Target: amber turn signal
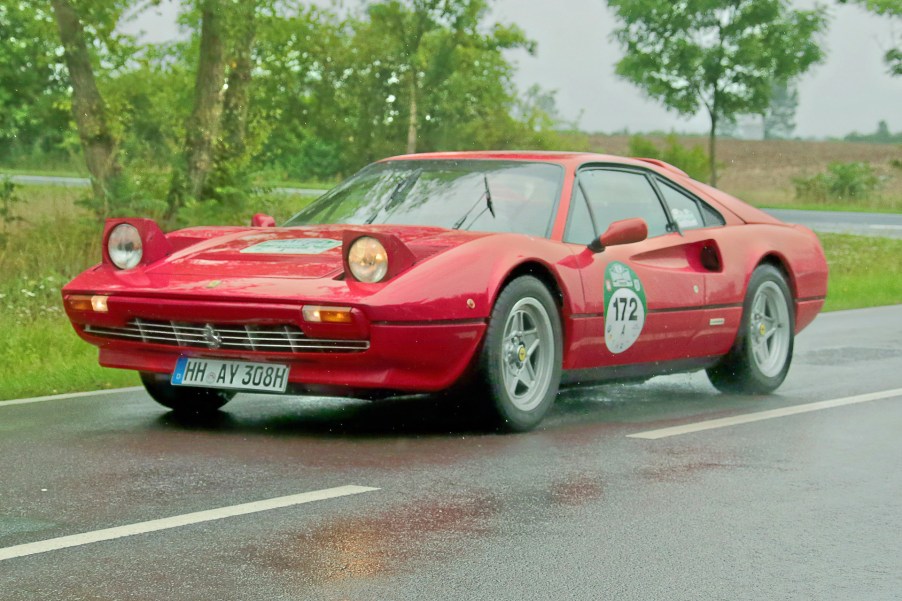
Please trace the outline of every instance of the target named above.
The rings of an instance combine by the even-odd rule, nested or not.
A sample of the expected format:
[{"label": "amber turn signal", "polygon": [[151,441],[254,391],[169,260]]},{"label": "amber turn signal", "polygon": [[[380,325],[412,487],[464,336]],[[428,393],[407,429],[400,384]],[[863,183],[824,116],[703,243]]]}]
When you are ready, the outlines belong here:
[{"label": "amber turn signal", "polygon": [[66,302],[69,308],[76,311],[82,311],[86,312],[90,311],[102,313],[108,312],[108,296],[94,295],[95,296],[77,295],[66,297]]},{"label": "amber turn signal", "polygon": [[302,310],[305,321],[319,323],[352,323],[351,307],[307,306],[304,306]]},{"label": "amber turn signal", "polygon": [[93,309],[90,296],[70,296],[66,298],[66,303],[71,310],[80,311],[92,311]]}]

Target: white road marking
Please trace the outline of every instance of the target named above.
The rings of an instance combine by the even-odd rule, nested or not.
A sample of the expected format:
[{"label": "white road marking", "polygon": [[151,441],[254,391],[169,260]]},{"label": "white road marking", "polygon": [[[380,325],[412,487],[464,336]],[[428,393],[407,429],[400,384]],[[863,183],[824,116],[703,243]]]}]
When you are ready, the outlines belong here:
[{"label": "white road marking", "polygon": [[0,407],[27,404],[50,401],[84,397],[91,396],[133,392],[145,389],[140,386],[135,387],[131,387],[93,391],[72,393],[11,400],[4,401],[0,399]]},{"label": "white road marking", "polygon": [[78,534],[2,548],[0,548],[0,561],[72,547],[84,545],[152,532],[275,509],[379,490],[378,488],[349,485],[270,499],[180,515]]},{"label": "white road marking", "polygon": [[710,420],[689,424],[631,434],[626,437],[653,440],[697,432],[787,416],[873,401],[902,396],[902,388],[806,404],[795,405],[790,407]]}]

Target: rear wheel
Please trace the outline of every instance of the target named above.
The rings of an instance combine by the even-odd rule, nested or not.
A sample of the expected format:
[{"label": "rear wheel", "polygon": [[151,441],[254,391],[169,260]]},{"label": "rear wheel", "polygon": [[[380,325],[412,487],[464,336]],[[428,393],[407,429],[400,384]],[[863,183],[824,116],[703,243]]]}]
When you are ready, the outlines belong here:
[{"label": "rear wheel", "polygon": [[487,403],[490,422],[501,429],[511,431],[527,431],[538,425],[554,401],[560,383],[562,356],[562,337],[560,319],[557,307],[550,293],[541,281],[531,276],[523,276],[512,281],[500,294],[493,309],[480,358],[479,383],[489,398]]},{"label": "rear wheel", "polygon": [[177,414],[189,416],[201,416],[213,414],[235,396],[235,391],[230,391],[205,388],[173,386],[170,382],[169,375],[143,372],[140,374],[142,383],[150,396],[160,404],[171,409]]},{"label": "rear wheel", "polygon": [[708,370],[708,377],[714,386],[724,392],[754,394],[770,393],[782,384],[788,372],[792,358],[794,339],[794,316],[789,288],[782,273],[771,265],[761,265],[754,271],[750,280],[744,303],[742,319],[735,343],[729,354],[716,366]]}]

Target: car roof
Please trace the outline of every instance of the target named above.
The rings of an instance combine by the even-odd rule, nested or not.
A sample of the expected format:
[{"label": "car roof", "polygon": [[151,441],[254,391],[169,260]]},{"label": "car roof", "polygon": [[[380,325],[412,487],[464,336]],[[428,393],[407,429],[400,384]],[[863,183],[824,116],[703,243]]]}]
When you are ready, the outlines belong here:
[{"label": "car roof", "polygon": [[537,161],[549,162],[576,167],[585,163],[612,163],[653,169],[671,175],[687,175],[677,168],[662,161],[654,159],[634,158],[588,152],[566,151],[535,151],[513,150],[500,151],[484,150],[482,151],[464,151],[424,153],[401,155],[386,158],[381,161],[410,160],[502,160]]}]

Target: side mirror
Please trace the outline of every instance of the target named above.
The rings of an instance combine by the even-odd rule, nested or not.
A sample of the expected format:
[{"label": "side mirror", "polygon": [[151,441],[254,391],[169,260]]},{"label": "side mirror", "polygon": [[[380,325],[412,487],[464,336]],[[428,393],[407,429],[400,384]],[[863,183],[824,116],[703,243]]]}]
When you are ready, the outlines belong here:
[{"label": "side mirror", "polygon": [[275,219],[271,216],[263,213],[258,213],[253,215],[251,223],[252,227],[275,227],[276,225]]},{"label": "side mirror", "polygon": [[648,228],[646,222],[640,218],[631,218],[611,223],[607,230],[596,240],[592,241],[588,246],[589,250],[595,253],[602,252],[609,246],[629,244],[639,242],[645,240],[648,235]]}]

